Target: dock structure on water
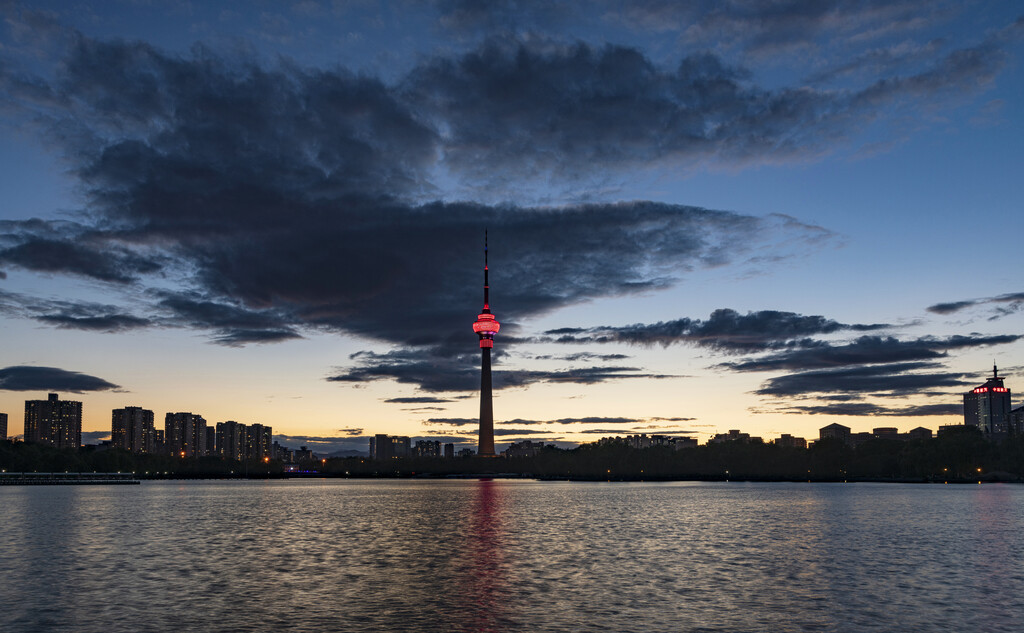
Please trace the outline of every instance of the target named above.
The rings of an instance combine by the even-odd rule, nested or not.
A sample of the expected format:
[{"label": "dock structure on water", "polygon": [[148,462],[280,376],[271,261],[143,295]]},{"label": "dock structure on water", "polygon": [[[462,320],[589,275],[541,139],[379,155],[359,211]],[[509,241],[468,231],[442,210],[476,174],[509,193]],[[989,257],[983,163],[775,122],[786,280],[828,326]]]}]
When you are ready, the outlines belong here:
[{"label": "dock structure on water", "polygon": [[61,472],[57,473],[21,472],[2,472],[0,476],[0,485],[137,485],[141,483],[133,473],[83,473]]}]

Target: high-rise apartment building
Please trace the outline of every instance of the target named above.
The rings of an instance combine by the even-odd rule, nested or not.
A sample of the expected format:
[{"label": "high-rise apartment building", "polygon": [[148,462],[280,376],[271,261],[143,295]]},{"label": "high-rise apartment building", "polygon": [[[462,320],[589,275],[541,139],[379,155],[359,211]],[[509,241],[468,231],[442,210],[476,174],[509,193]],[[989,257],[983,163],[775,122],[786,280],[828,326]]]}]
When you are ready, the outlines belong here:
[{"label": "high-rise apartment building", "polygon": [[441,457],[441,442],[436,440],[417,440],[412,452],[414,457]]},{"label": "high-rise apartment building", "polygon": [[47,400],[25,401],[24,436],[25,441],[50,445],[59,448],[79,448],[81,444],[82,403],[77,401],[63,401],[58,399],[58,394],[50,393]]},{"label": "high-rise apartment building", "polygon": [[183,457],[196,457],[208,455],[206,444],[206,421],[202,416],[186,412],[167,413],[165,417],[164,440],[166,449],[172,456]]},{"label": "high-rise apartment building", "polygon": [[1004,378],[998,375],[997,366],[993,365],[993,375],[985,383],[964,394],[963,398],[964,408],[964,425],[978,427],[986,437],[993,439],[1006,436],[1011,430],[1011,397],[1010,390],[1004,386]]},{"label": "high-rise apartment building", "polygon": [[233,421],[226,421],[216,423],[216,444],[218,453],[222,458],[237,461],[239,461],[245,458],[245,448],[247,437],[246,425]]},{"label": "high-rise apartment building", "polygon": [[391,436],[384,434],[378,434],[369,439],[370,447],[370,457],[373,459],[390,459],[402,457],[409,457],[411,454],[411,438],[407,436]]},{"label": "high-rise apartment building", "polygon": [[245,427],[245,458],[261,460],[272,455],[272,428],[258,423],[254,423]]},{"label": "high-rise apartment building", "polygon": [[111,446],[135,453],[150,453],[154,452],[156,436],[153,411],[133,406],[112,410]]},{"label": "high-rise apartment building", "polygon": [[0,413],[0,441],[6,440],[8,437],[8,414],[4,413]]}]

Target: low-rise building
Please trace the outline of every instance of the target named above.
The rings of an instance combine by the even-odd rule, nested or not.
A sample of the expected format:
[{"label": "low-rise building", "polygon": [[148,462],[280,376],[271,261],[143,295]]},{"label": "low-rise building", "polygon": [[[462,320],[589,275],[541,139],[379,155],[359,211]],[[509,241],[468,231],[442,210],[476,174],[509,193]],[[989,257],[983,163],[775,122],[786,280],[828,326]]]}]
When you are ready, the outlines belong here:
[{"label": "low-rise building", "polygon": [[933,435],[932,430],[922,427],[917,427],[912,429],[905,434],[907,440],[912,441],[919,440],[932,439]]},{"label": "low-rise building", "polygon": [[[750,442],[752,439],[749,433],[745,433],[738,430],[730,430],[726,433],[718,433],[711,438],[708,443],[715,444],[719,443],[736,441],[737,442]],[[760,437],[755,439],[760,440]]]},{"label": "low-rise building", "polygon": [[518,443],[514,442],[502,453],[507,457],[535,457],[544,447],[543,442],[534,442],[530,440],[524,440]]},{"label": "low-rise building", "polygon": [[851,432],[849,427],[837,423],[833,423],[819,429],[819,440],[830,439],[838,440],[846,444],[850,444],[851,438]]},{"label": "low-rise building", "polygon": [[794,448],[807,449],[807,442],[805,438],[795,437],[789,434],[783,434],[773,442],[778,446],[789,448]]}]

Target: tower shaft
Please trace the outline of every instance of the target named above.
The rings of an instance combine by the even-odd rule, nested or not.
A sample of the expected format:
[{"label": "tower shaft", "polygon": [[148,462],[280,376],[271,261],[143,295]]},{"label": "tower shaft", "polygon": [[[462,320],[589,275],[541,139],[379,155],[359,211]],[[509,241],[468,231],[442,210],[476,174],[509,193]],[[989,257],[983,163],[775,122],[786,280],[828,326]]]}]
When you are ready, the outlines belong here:
[{"label": "tower shaft", "polygon": [[494,443],[492,397],[491,368],[490,347],[483,347],[481,351],[481,386],[480,415],[478,439],[478,456],[495,456]]},{"label": "tower shaft", "polygon": [[495,456],[494,443],[492,398],[491,359],[490,351],[494,344],[494,335],[500,330],[500,324],[490,309],[489,294],[489,275],[487,239],[487,235],[485,230],[484,265],[484,306],[472,328],[479,338],[479,346],[481,350],[481,380],[480,415],[478,437],[478,455],[489,457]]}]

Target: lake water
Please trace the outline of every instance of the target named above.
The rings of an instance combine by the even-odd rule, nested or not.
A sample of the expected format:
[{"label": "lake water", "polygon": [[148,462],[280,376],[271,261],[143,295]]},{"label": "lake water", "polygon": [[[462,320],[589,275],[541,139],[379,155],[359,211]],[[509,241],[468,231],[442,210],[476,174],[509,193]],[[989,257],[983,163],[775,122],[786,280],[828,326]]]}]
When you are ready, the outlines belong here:
[{"label": "lake water", "polygon": [[1000,484],[965,486],[870,484],[727,483],[583,483],[500,480],[288,481],[144,482],[139,486],[0,487],[0,631],[93,632],[193,631],[1021,631],[1024,619],[1024,487]]}]

